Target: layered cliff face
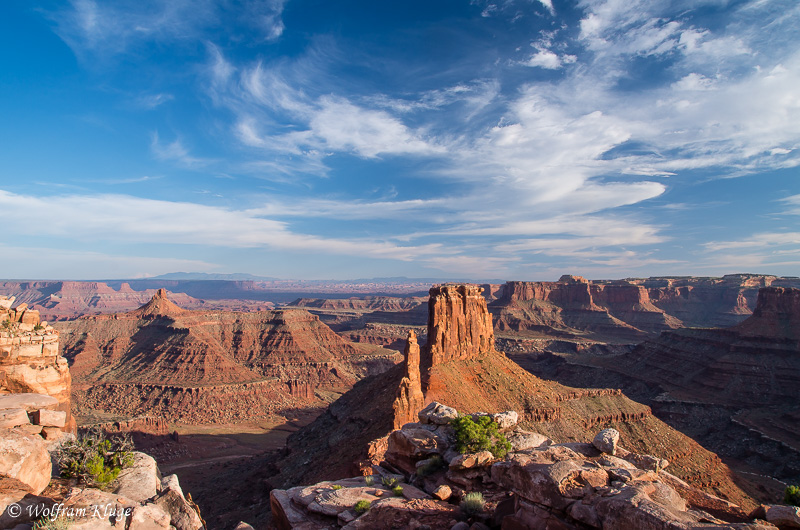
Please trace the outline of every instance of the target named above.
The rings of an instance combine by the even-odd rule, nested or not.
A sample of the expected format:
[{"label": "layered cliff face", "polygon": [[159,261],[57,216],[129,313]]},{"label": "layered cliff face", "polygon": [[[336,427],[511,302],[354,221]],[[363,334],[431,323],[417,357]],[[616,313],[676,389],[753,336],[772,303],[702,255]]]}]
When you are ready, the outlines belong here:
[{"label": "layered cliff face", "polygon": [[396,362],[390,352],[382,353],[374,347],[360,347],[343,340],[315,317],[302,310],[291,310],[248,313],[185,310],[168,300],[165,291],[160,290],[142,307],[128,313],[85,317],[71,322],[59,323],[65,355],[71,362],[77,390],[76,401],[85,407],[123,414],[171,414],[175,420],[202,422],[198,414],[207,416],[208,421],[221,421],[306,405],[314,401],[314,389],[344,391],[373,368],[379,369]]},{"label": "layered cliff face", "polygon": [[[498,412],[511,409],[521,411],[521,426],[554,438],[573,441],[589,441],[598,427],[615,426],[634,450],[670,459],[676,474],[697,485],[747,507],[753,503],[734,483],[731,472],[715,455],[653,417],[649,408],[628,399],[618,390],[584,390],[571,388],[537,378],[494,350],[491,319],[478,287],[445,285],[431,289],[429,304],[428,343],[420,350],[421,384],[425,403],[436,401],[447,403],[459,409]],[[269,481],[274,485],[293,485],[349,475],[358,461],[365,466],[380,460],[387,445],[378,438],[389,433],[402,419],[411,416],[410,400],[401,398],[409,394],[411,378],[406,367],[397,367],[387,373],[360,381],[313,423],[292,436],[287,444],[290,454],[279,463],[280,473]],[[387,388],[400,388],[393,403],[387,395]],[[586,284],[574,283],[587,294]]]},{"label": "layered cliff face", "polygon": [[14,298],[0,297],[0,394],[19,393],[31,393],[48,395],[58,400],[57,410],[66,412],[66,424],[64,430],[71,432],[75,430],[75,422],[72,417],[70,403],[71,381],[67,360],[59,355],[59,333],[45,322],[41,322],[37,311],[28,309],[25,303],[12,307],[15,302]]},{"label": "layered cliff face", "polygon": [[757,305],[751,317],[733,328],[742,336],[755,337],[766,337],[781,340],[789,340],[800,341],[800,289],[796,289],[781,287],[767,287],[759,290]]},{"label": "layered cliff face", "polygon": [[506,282],[502,295],[490,307],[497,321],[497,331],[525,331],[536,332],[542,335],[576,339],[587,338],[614,341],[639,341],[649,332],[675,327],[680,324],[649,303],[646,290],[627,284],[611,285],[593,284],[581,277],[567,276],[556,282]]},{"label": "layered cliff face", "polygon": [[503,286],[497,299],[490,304],[498,331],[520,332],[554,338],[611,342],[637,342],[660,332],[683,327],[712,326],[730,326],[741,322],[751,314],[755,306],[758,289],[765,286],[800,287],[800,279],[755,275],[732,275],[721,278],[656,278],[607,281],[591,281],[575,276],[564,276],[557,282],[508,282]]}]

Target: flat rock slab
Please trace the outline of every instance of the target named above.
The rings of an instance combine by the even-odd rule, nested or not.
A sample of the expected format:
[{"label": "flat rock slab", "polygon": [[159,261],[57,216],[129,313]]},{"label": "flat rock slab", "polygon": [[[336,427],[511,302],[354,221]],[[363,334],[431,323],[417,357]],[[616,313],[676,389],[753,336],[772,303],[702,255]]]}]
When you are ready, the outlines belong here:
[{"label": "flat rock slab", "polygon": [[380,496],[374,495],[378,490],[373,487],[356,487],[352,488],[343,488],[336,490],[327,490],[317,494],[314,501],[307,506],[308,511],[331,517],[338,517],[339,513],[352,508],[361,500],[365,500],[371,502],[379,500]]},{"label": "flat rock slab", "polygon": [[25,409],[21,408],[8,409],[0,410],[0,428],[9,429],[25,425],[29,425],[30,423],[28,415]]},{"label": "flat rock slab", "polygon": [[26,412],[31,413],[41,409],[54,409],[58,407],[59,403],[57,399],[48,395],[33,393],[14,393],[0,396],[0,410],[7,409],[16,409],[21,408],[26,410]]},{"label": "flat rock slab", "polygon": [[63,428],[66,424],[67,413],[64,411],[41,409],[35,411],[32,413],[33,423],[46,427],[54,427]]}]

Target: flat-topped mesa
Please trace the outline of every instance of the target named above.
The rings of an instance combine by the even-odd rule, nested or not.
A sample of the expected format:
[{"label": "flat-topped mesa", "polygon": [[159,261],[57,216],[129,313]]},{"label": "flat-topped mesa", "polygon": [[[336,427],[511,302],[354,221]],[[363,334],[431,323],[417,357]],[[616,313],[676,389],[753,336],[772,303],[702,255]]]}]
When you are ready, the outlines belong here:
[{"label": "flat-topped mesa", "polygon": [[186,311],[175,304],[168,299],[166,289],[160,288],[148,303],[129,313],[134,316],[145,317],[168,316],[177,315]]},{"label": "flat-topped mesa", "polygon": [[764,287],[759,290],[756,307],[751,316],[733,328],[741,334],[747,336],[757,336],[781,339],[800,340],[800,289],[781,287]]},{"label": "flat-topped mesa", "polygon": [[426,368],[454,360],[462,360],[479,357],[494,349],[494,336],[491,315],[488,311],[485,299],[481,294],[483,289],[476,285],[463,284],[459,285],[446,284],[430,288],[428,329],[427,334],[428,340],[423,357],[422,367]]},{"label": "flat-topped mesa", "polygon": [[424,396],[422,391],[420,373],[420,350],[415,332],[411,329],[408,333],[407,343],[404,351],[405,359],[405,374],[397,390],[396,398],[393,404],[394,418],[394,429],[400,428],[404,424],[416,421],[418,411],[424,407]]}]

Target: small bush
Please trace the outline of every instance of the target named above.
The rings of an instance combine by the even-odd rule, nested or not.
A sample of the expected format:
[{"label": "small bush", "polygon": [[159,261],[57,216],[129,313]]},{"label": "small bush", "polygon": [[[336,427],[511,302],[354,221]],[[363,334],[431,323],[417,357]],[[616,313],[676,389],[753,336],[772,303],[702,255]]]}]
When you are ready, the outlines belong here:
[{"label": "small bush", "polygon": [[466,494],[460,505],[461,510],[468,516],[473,516],[483,512],[485,504],[484,496],[479,492],[472,492]]},{"label": "small bush", "polygon": [[398,482],[396,478],[390,477],[382,477],[382,484],[387,487],[389,488],[393,488],[397,483]]},{"label": "small bush", "polygon": [[800,487],[795,485],[791,485],[786,487],[784,494],[784,503],[796,506],[800,506]]},{"label": "small bush", "polygon": [[361,514],[362,514],[369,510],[371,504],[369,501],[365,500],[360,500],[355,504],[354,509],[356,513]]},{"label": "small bush", "polygon": [[63,517],[58,517],[56,518],[41,518],[34,523],[32,530],[67,530],[71,527],[72,523],[70,519]]},{"label": "small bush", "polygon": [[62,477],[75,478],[90,486],[102,488],[117,478],[121,470],[133,464],[133,445],[129,436],[108,438],[98,429],[92,429],[82,434],[74,441],[69,441],[63,444],[56,453],[56,460]]},{"label": "small bush", "polygon": [[367,475],[369,476],[365,476],[365,482],[367,486],[373,486],[375,482],[374,476],[372,475]]},{"label": "small bush", "polygon": [[335,490],[343,489],[341,488],[343,487],[342,485],[338,485],[334,484],[336,485],[332,485],[332,489]]},{"label": "small bush", "polygon": [[429,458],[427,462],[418,468],[417,469],[417,474],[422,477],[425,477],[431,475],[442,468],[446,467],[444,461],[440,455],[434,455],[433,457]]},{"label": "small bush", "polygon": [[394,495],[395,496],[399,497],[403,495],[403,487],[398,485],[394,487],[393,486],[392,491]]},{"label": "small bush", "polygon": [[455,450],[462,454],[479,452],[486,450],[490,451],[495,458],[503,458],[511,450],[511,445],[503,434],[499,432],[497,424],[488,416],[479,417],[477,423],[469,416],[461,416],[452,420],[451,424],[455,431],[456,443]]}]

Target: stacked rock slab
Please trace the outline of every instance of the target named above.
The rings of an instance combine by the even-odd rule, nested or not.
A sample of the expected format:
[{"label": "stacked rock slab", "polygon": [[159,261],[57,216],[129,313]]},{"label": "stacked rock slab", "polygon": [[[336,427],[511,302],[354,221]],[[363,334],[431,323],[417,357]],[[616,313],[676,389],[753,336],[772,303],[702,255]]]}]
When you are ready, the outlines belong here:
[{"label": "stacked rock slab", "polygon": [[33,393],[51,396],[58,401],[57,410],[66,414],[66,421],[60,428],[69,432],[75,432],[75,422],[71,415],[70,404],[71,378],[67,360],[59,355],[59,333],[46,323],[40,321],[38,312],[28,309],[24,303],[12,308],[14,298],[0,297],[0,394],[21,393]]}]

